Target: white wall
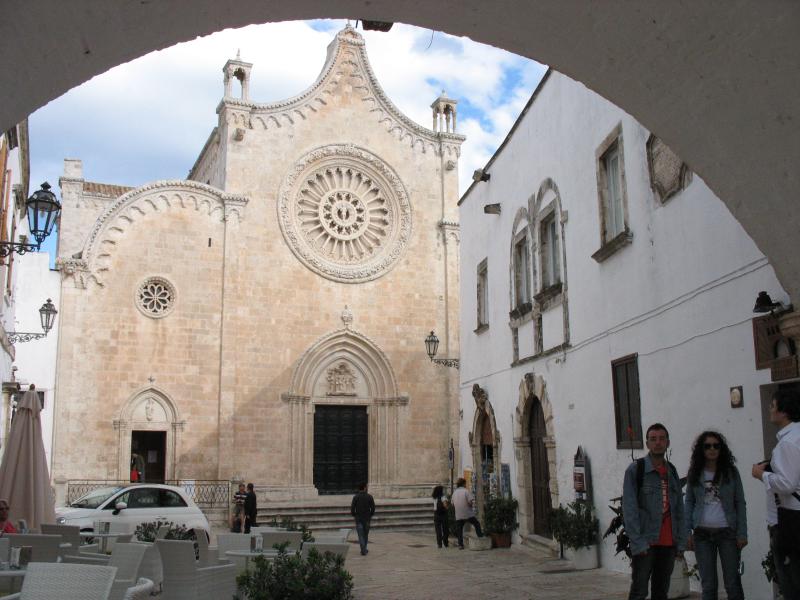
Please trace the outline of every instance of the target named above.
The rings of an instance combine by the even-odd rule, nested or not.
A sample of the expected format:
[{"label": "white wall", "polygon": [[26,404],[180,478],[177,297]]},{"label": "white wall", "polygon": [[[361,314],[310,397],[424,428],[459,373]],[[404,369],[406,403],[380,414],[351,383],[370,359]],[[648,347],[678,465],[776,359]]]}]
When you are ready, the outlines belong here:
[{"label": "white wall", "polygon": [[[543,376],[553,412],[560,502],[572,501],[572,458],[579,444],[586,448],[592,462],[595,507],[603,530],[612,518],[607,501],[620,494],[623,471],[631,461],[631,451],[617,449],[610,361],[637,352],[643,428],[658,420],[671,430],[672,460],[682,475],[686,473],[692,440],[705,428],[717,429],[727,436],[740,465],[748,501],[750,544],[744,551],[746,595],[766,598],[769,590],[759,565],[768,548],[763,518],[765,497],[761,485],[749,476],[749,465],[764,457],[758,385],[769,382],[769,371],[754,371],[751,311],[757,292],[766,289],[774,299],[788,300],[771,267],[727,209],[696,174],[686,189],[662,205],[650,187],[645,146],[649,132],[618,108],[564,76],[552,72],[510,139],[488,167],[490,182],[476,184],[461,201],[461,409],[462,467],[472,467],[467,442],[475,408],[470,389],[475,382],[487,390],[502,441],[501,460],[511,465],[512,490],[517,490],[513,421],[523,374],[530,372]],[[509,325],[509,244],[514,216],[548,177],[556,182],[568,219],[565,225],[570,347],[512,368],[512,343]],[[599,264],[590,256],[601,246],[595,151],[619,123],[622,127],[629,221],[633,242]],[[476,265],[488,256],[490,329],[475,335]],[[613,556],[613,544],[603,543],[602,565],[627,571],[627,563]],[[743,385],[744,408],[730,408],[729,387]],[[483,205],[501,202],[500,216],[483,214]]]},{"label": "white wall", "polygon": [[[55,370],[60,317],[56,314],[56,320],[53,328],[45,338],[16,344],[16,379],[21,385],[21,390],[25,391],[29,383],[34,383],[37,390],[45,392],[45,407],[41,415],[42,421],[42,432],[46,454],[50,466],[53,430]],[[19,332],[42,332],[39,309],[49,297],[58,310],[60,306],[60,277],[58,271],[51,271],[49,267],[49,253],[31,253],[18,258],[14,269],[18,269],[15,292],[17,307],[14,329]]]}]

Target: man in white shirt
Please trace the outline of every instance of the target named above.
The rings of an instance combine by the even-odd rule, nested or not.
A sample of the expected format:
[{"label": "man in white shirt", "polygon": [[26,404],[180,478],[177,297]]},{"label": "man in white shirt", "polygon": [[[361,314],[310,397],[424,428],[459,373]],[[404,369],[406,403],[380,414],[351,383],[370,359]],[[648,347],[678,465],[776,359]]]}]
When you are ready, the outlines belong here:
[{"label": "man in white shirt", "polygon": [[459,549],[464,549],[463,536],[463,528],[465,523],[468,522],[472,524],[478,537],[482,537],[482,532],[480,524],[475,515],[474,506],[474,501],[472,495],[466,488],[466,480],[460,477],[457,481],[457,489],[453,492],[452,501],[455,510],[456,524],[456,530]]},{"label": "man in white shirt", "polygon": [[778,507],[778,528],[771,536],[771,543],[780,587],[786,600],[800,600],[800,549],[795,541],[794,549],[788,550],[778,542],[786,533],[783,529],[791,522],[797,522],[800,517],[800,393],[793,389],[779,389],[773,397],[770,409],[770,420],[780,428],[777,437],[778,441],[769,463],[770,471],[765,463],[753,464],[752,473],[753,477],[762,481]]}]

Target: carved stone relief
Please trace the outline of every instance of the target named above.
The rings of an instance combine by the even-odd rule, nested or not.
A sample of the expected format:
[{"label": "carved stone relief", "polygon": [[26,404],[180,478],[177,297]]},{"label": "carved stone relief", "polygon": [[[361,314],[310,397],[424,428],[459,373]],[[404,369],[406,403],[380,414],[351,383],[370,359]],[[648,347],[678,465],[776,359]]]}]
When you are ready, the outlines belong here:
[{"label": "carved stone relief", "polygon": [[327,396],[350,396],[356,394],[356,384],[357,376],[347,363],[341,361],[338,365],[329,369],[326,377],[328,385]]},{"label": "carved stone relief", "polygon": [[659,198],[662,203],[680,191],[686,186],[690,172],[687,166],[660,138],[651,134],[647,144],[647,157],[651,183]]}]

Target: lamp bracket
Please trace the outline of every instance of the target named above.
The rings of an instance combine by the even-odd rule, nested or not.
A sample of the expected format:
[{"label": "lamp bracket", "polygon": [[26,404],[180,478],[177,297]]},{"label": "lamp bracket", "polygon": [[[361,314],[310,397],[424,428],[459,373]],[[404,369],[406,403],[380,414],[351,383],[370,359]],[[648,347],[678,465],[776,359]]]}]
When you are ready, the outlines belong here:
[{"label": "lamp bracket", "polygon": [[47,336],[47,333],[40,333],[18,332],[6,332],[8,339],[11,344],[27,342],[44,338]]},{"label": "lamp bracket", "polygon": [[40,246],[37,244],[6,242],[0,242],[0,258],[4,258],[9,256],[15,251],[21,255],[25,254],[28,252],[34,252],[39,250]]},{"label": "lamp bracket", "polygon": [[460,359],[452,358],[431,358],[431,361],[436,364],[446,367],[452,367],[460,370]]}]

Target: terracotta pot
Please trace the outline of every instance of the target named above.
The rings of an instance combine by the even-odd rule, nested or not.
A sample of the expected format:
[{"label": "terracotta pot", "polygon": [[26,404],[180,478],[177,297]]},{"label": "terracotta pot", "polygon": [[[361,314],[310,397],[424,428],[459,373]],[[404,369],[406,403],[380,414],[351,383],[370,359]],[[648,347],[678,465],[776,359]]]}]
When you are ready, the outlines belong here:
[{"label": "terracotta pot", "polygon": [[492,548],[509,548],[511,545],[511,532],[504,532],[500,533],[488,533],[492,541]]}]

